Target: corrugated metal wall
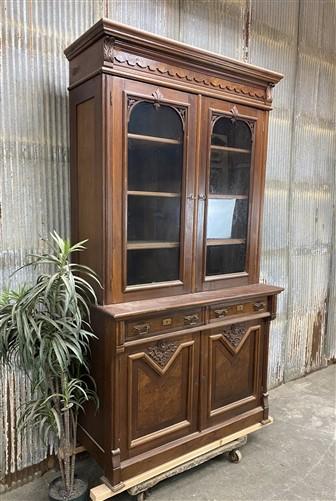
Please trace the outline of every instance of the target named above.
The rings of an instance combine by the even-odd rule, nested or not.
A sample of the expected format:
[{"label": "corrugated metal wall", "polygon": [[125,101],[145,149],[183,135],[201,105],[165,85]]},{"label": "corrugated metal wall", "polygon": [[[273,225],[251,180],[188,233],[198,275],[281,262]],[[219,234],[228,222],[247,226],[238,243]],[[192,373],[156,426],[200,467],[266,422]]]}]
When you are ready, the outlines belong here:
[{"label": "corrugated metal wall", "polygon": [[[336,357],[336,300],[335,223],[333,216],[335,181],[335,90],[336,86],[334,37],[335,23],[335,2],[331,0],[92,0],[1,0],[0,5],[1,24],[0,117],[2,143],[0,169],[0,288],[8,282],[8,277],[22,262],[27,253],[41,249],[50,230],[55,229],[65,236],[69,231],[69,158],[67,94],[68,68],[63,49],[98,19],[103,16],[284,73],[285,78],[275,89],[270,125],[262,257],[262,280],[284,286],[286,290],[279,298],[279,316],[272,324],[269,380],[271,387],[302,375]],[[23,436],[16,431],[17,407],[24,399],[30,387],[20,374],[3,371],[1,375],[0,400],[0,479],[39,462],[48,454],[36,435],[29,433]],[[12,281],[13,285],[31,278],[24,270]]]}]

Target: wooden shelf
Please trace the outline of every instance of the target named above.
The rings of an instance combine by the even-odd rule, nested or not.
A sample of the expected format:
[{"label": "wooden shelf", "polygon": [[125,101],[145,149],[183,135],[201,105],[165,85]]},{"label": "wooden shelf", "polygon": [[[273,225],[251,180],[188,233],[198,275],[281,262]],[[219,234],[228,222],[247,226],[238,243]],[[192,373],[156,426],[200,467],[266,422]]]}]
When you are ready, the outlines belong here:
[{"label": "wooden shelf", "polygon": [[128,133],[128,138],[132,139],[136,139],[142,141],[146,141],[163,143],[168,144],[182,144],[181,141],[173,139],[159,137],[153,136],[141,135],[130,133]]},{"label": "wooden shelf", "polygon": [[136,241],[132,242],[128,242],[127,245],[127,249],[130,250],[153,249],[159,249],[176,248],[180,246],[179,242],[163,242],[143,241]]},{"label": "wooden shelf", "polygon": [[248,199],[248,196],[246,195],[225,195],[209,194],[208,197],[208,199],[237,199],[241,200]]},{"label": "wooden shelf", "polygon": [[134,190],[132,191],[128,191],[127,194],[129,195],[138,196],[157,197],[177,198],[180,197],[180,193],[170,192],[164,192],[144,191],[140,191]]},{"label": "wooden shelf", "polygon": [[211,149],[214,149],[222,151],[234,152],[239,153],[243,153],[247,154],[251,153],[251,150],[247,149],[236,148],[232,147],[216,145],[211,145]]},{"label": "wooden shelf", "polygon": [[209,246],[217,246],[232,245],[241,244],[245,243],[245,239],[207,239],[206,245]]}]

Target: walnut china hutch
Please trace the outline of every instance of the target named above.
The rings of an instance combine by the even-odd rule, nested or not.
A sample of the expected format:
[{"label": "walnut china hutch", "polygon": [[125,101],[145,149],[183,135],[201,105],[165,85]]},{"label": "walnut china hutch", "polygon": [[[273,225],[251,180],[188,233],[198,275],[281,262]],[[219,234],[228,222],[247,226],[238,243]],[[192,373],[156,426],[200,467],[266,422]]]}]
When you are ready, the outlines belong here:
[{"label": "walnut china hutch", "polygon": [[271,109],[272,89],[282,75],[116,23],[102,19],[65,50],[70,63],[70,95],[72,226],[72,240],[89,239],[88,250],[79,256],[81,262],[95,269],[101,276],[104,288],[99,293],[99,306],[93,310],[93,326],[98,339],[93,345],[92,370],[98,386],[101,407],[97,414],[89,407],[80,427],[81,441],[103,467],[109,486],[116,491],[129,479],[162,466],[162,472],[169,461],[195,457],[203,446],[210,450],[227,437],[250,432],[269,423],[267,384],[267,369],[269,325],[276,313],[276,297],[281,288],[259,283],[259,259],[266,156],[268,115]]}]

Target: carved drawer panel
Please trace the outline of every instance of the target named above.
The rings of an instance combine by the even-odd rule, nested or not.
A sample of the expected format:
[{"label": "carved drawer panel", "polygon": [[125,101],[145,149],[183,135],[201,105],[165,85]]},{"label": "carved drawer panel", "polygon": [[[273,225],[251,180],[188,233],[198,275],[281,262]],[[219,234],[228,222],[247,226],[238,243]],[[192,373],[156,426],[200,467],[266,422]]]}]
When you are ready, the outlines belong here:
[{"label": "carved drawer panel", "polygon": [[228,317],[239,315],[244,315],[256,313],[262,313],[267,311],[267,298],[263,298],[252,302],[238,303],[229,305],[224,303],[213,305],[210,308],[209,316],[210,322],[220,321]]},{"label": "carved drawer panel", "polygon": [[168,312],[167,314],[154,317],[143,317],[140,319],[133,321],[128,321],[126,324],[126,338],[129,339],[148,336],[155,334],[167,332],[174,330],[174,331],[197,326],[204,324],[204,317],[202,309],[198,308],[199,309],[186,310],[177,313],[175,312]]}]

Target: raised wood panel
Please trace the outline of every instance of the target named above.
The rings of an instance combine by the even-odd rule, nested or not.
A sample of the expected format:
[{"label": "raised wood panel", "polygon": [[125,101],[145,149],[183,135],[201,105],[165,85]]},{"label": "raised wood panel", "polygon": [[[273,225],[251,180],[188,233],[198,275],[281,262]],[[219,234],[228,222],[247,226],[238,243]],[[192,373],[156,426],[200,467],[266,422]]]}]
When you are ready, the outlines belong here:
[{"label": "raised wood panel", "polygon": [[195,428],[196,422],[195,406],[197,399],[199,354],[198,335],[184,336],[180,338],[171,338],[166,341],[147,343],[131,353],[127,353],[127,420],[128,424],[127,443],[127,448],[146,450],[153,442],[157,444],[167,442],[191,432]]},{"label": "raised wood panel", "polygon": [[208,362],[206,383],[207,415],[205,421],[207,426],[220,422],[242,413],[260,404],[260,377],[261,373],[260,360],[260,347],[261,325],[236,324],[214,330],[207,336]]}]

